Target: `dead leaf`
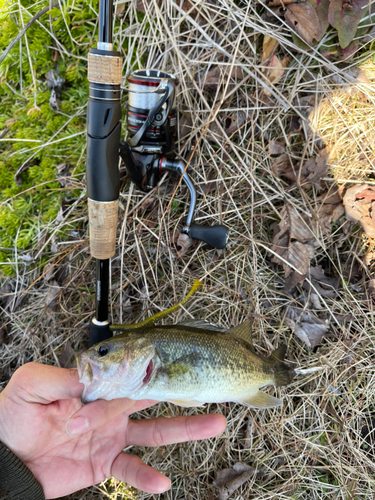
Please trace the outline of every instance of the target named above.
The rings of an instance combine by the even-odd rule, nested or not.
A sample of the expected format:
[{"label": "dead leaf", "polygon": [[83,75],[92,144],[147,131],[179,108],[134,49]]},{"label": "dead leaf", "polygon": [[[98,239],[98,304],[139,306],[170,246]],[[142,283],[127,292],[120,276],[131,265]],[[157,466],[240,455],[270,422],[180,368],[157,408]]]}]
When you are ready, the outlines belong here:
[{"label": "dead leaf", "polygon": [[315,294],[316,293],[311,293],[310,298],[311,301],[314,308],[318,310],[320,310],[324,309],[320,301],[319,295]]},{"label": "dead leaf", "polygon": [[[304,280],[306,276],[309,267],[310,261],[315,255],[315,248],[311,245],[302,243],[297,241],[292,243],[283,251],[279,248],[278,254],[283,258],[281,259],[275,256],[272,258],[272,262],[277,263],[282,265],[284,269],[286,278],[290,275],[293,270],[295,274],[294,279],[294,283],[288,285],[291,289],[298,283]],[[294,271],[297,269],[298,273]]]},{"label": "dead leaf", "polygon": [[192,245],[192,240],[188,235],[184,233],[180,233],[177,239],[176,246],[177,251],[179,256],[184,256]]},{"label": "dead leaf", "polygon": [[263,471],[258,471],[250,466],[246,464],[241,462],[234,463],[233,469],[224,469],[218,472],[217,471],[217,476],[213,484],[218,488],[219,492],[219,500],[227,500],[229,496],[252,477],[255,475],[260,476],[264,474]]},{"label": "dead leaf", "polygon": [[213,134],[208,134],[208,138],[217,142],[218,139],[226,139],[230,137],[242,127],[246,122],[246,114],[242,111],[234,111],[234,112],[219,116],[217,119],[221,124],[224,131],[224,135],[221,130],[218,124],[214,122],[210,124],[209,129]]},{"label": "dead leaf", "polygon": [[203,85],[206,89],[207,87],[215,89],[218,85],[226,82],[228,78],[232,78],[239,81],[243,79],[243,72],[240,66],[235,66],[231,67],[230,65],[217,65],[213,69],[202,75]]},{"label": "dead leaf", "polygon": [[326,170],[327,158],[324,156],[317,156],[317,157],[306,160],[303,164],[301,172],[301,186],[305,189],[310,189],[312,185],[318,190],[322,189],[321,183],[321,179],[326,176]]},{"label": "dead leaf", "polygon": [[285,145],[282,143],[278,141],[271,140],[269,143],[268,148],[270,155],[280,155],[285,152]]},{"label": "dead leaf", "polygon": [[58,356],[59,363],[62,368],[70,369],[76,367],[76,357],[75,357],[78,352],[75,352],[73,348],[71,343],[67,342],[68,343],[65,343],[61,351]]},{"label": "dead leaf", "polygon": [[249,449],[252,447],[254,436],[256,432],[256,427],[254,423],[254,421],[249,415],[247,422],[247,424],[245,434],[245,441],[243,445],[244,449]]},{"label": "dead leaf", "polygon": [[315,237],[309,224],[292,206],[284,206],[280,212],[280,216],[281,220],[279,224],[280,231],[273,238],[273,245],[271,250],[277,254],[272,257],[271,261],[275,263],[283,266],[287,280],[285,284],[285,291],[289,291],[305,279],[310,264],[310,260],[314,257],[316,242]]},{"label": "dead leaf", "polygon": [[354,96],[360,93],[360,88],[359,90],[358,85],[362,85],[366,86],[371,84],[371,82],[367,76],[365,71],[358,67],[346,68],[342,76],[339,74],[332,74],[330,78],[335,84],[339,86],[349,94],[349,95]]},{"label": "dead leaf", "polygon": [[371,248],[365,257],[366,262],[368,262],[372,259],[372,255],[375,243],[375,226],[372,218],[373,204],[375,200],[375,190],[370,186],[366,184],[359,185],[355,185],[347,190],[344,196],[343,201],[347,218],[360,223],[370,241]]},{"label": "dead leaf", "polygon": [[321,265],[314,267],[310,267],[308,271],[308,277],[314,288],[314,290],[309,283],[305,282],[303,286],[306,290],[314,292],[316,290],[320,296],[329,298],[333,298],[337,297],[340,280],[335,277],[329,277],[325,275]]},{"label": "dead leaf", "polygon": [[274,160],[271,168],[278,177],[283,177],[293,182],[299,181],[300,185],[303,189],[308,190],[313,186],[318,190],[322,189],[322,184],[321,186],[322,179],[326,174],[327,157],[326,154],[322,154],[316,157],[308,159],[304,162],[301,169],[300,163],[295,163],[286,152]]},{"label": "dead leaf", "polygon": [[262,58],[262,64],[266,63],[270,57],[272,57],[279,44],[279,42],[273,38],[267,35],[264,35],[263,41]]},{"label": "dead leaf", "polygon": [[[275,84],[279,82],[283,78],[285,71],[288,66],[290,61],[290,57],[284,57],[283,59],[279,59],[276,55],[273,55],[267,68],[265,72],[265,76],[269,81],[270,83]],[[269,95],[268,91],[263,91],[268,95]]]},{"label": "dead leaf", "polygon": [[116,16],[121,17],[121,15],[125,12],[126,4],[125,6],[126,2],[125,0],[117,0],[115,10]]},{"label": "dead leaf", "polygon": [[311,241],[315,239],[310,227],[305,219],[302,215],[298,213],[294,207],[290,206],[284,206],[280,212],[280,216],[281,220],[279,224],[280,232],[276,236],[278,240],[282,239],[284,235],[288,233],[288,238],[290,237],[291,240],[296,240],[303,243]]},{"label": "dead leaf", "polygon": [[23,165],[19,168],[14,176],[14,180],[18,186],[22,186],[23,182],[22,178],[20,177],[22,173],[26,172],[29,168],[40,165],[40,161],[41,160],[37,159]]},{"label": "dead leaf", "polygon": [[47,294],[46,296],[45,303],[46,306],[53,311],[57,310],[59,306],[59,296],[61,292],[61,288],[57,281],[55,279],[51,284]]},{"label": "dead leaf", "polygon": [[320,21],[314,8],[308,3],[294,3],[288,5],[284,13],[285,21],[307,44],[311,45],[314,39],[319,42],[322,37],[322,31]]},{"label": "dead leaf", "polygon": [[57,172],[56,178],[57,177],[59,182],[62,187],[66,187],[69,183],[69,179],[66,179],[71,176],[70,169],[72,165],[69,163],[63,162],[56,166]]},{"label": "dead leaf", "polygon": [[321,202],[316,210],[317,217],[317,221],[321,230],[326,234],[330,234],[332,229],[331,224],[336,222],[345,214],[345,210],[344,206],[342,202],[342,195],[340,190],[331,186],[328,191],[316,198],[317,203]]},{"label": "dead leaf", "polygon": [[297,178],[298,170],[295,165],[291,157],[287,153],[283,153],[273,161],[272,166],[273,171],[277,177],[283,177],[293,182],[295,182]]},{"label": "dead leaf", "polygon": [[[216,191],[221,194],[224,190],[224,189],[217,177],[217,174],[212,172],[208,167],[207,169],[208,172],[207,177],[207,182],[206,182],[200,186],[201,190],[204,195],[207,195],[209,192]],[[209,167],[209,165],[206,166]]]},{"label": "dead leaf", "polygon": [[329,325],[329,321],[320,319],[311,313],[300,308],[294,307],[289,307],[286,314],[285,322],[292,330],[295,335],[306,344],[309,348],[313,348],[320,344],[325,334],[328,330]]}]

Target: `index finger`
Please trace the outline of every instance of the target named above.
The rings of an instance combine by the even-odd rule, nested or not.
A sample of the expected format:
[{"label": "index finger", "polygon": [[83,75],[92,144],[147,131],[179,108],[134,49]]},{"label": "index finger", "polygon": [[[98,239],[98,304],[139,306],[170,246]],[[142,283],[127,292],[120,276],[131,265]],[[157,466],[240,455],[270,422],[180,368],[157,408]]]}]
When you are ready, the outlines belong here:
[{"label": "index finger", "polygon": [[140,420],[129,420],[127,431],[127,440],[128,444],[138,446],[150,446],[154,447],[194,440],[205,439],[216,436],[224,431],[226,424],[226,420],[224,416],[220,414],[205,414],[207,415],[183,416],[170,418],[160,417],[154,419]]},{"label": "index finger", "polygon": [[44,404],[48,404],[54,401],[65,399],[80,398],[84,386],[79,381],[78,373],[76,369],[67,369],[40,364],[41,363],[32,362],[24,365],[17,369],[5,390],[10,398],[12,393],[28,402]]}]

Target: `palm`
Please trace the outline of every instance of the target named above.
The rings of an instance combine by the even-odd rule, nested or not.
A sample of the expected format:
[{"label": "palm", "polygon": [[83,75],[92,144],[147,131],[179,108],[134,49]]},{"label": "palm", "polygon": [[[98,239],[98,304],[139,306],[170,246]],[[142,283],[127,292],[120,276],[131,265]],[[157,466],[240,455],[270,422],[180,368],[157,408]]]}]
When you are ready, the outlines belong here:
[{"label": "palm", "polygon": [[[83,406],[79,398],[82,389],[75,372],[31,363],[20,369],[0,396],[0,438],[32,471],[42,485],[47,498],[57,498],[97,483],[112,475],[137,487],[153,493],[165,491],[170,486],[167,478],[141,461],[138,457],[121,452],[128,445],[153,446],[213,436],[222,431],[225,423],[224,419],[217,415],[195,417],[181,417],[173,419],[129,420],[129,414],[151,405],[152,401],[132,401],[125,399],[108,401],[99,401]],[[76,435],[69,435],[66,430],[67,422],[73,417],[84,417],[89,429]],[[58,393],[58,400],[52,393]],[[198,419],[202,419],[197,427]]]},{"label": "palm", "polygon": [[[97,430],[87,432],[77,436],[69,436],[65,430],[66,423],[69,419],[82,405],[78,399],[58,401],[53,408],[42,406],[34,409],[33,428],[24,441],[28,443],[27,447],[19,450],[19,456],[33,472],[44,486],[45,494],[49,497],[47,485],[53,486],[53,496],[58,497],[100,482],[111,475],[111,466],[115,459],[126,445],[125,435],[128,419],[127,415],[121,415],[113,421]],[[19,423],[14,422],[18,429],[25,427],[24,416],[20,415]]]}]

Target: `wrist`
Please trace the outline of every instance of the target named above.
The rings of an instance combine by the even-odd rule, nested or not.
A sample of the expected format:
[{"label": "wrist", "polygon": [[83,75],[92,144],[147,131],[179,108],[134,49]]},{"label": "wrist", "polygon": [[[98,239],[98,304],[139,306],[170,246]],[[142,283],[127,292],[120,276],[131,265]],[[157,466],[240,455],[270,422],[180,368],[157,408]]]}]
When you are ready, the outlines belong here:
[{"label": "wrist", "polygon": [[40,500],[45,500],[43,488],[25,464],[6,446],[0,441],[0,491],[8,500],[23,500],[27,499]]}]

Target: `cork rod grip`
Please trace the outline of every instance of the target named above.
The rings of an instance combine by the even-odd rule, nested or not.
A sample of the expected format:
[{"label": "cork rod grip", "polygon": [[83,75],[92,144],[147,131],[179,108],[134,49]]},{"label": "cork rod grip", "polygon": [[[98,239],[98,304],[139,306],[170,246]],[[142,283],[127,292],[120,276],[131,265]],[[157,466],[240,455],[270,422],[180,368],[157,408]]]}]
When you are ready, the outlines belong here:
[{"label": "cork rod grip", "polygon": [[88,80],[91,82],[115,85],[121,85],[122,81],[122,58],[115,56],[107,56],[89,53],[88,58]]},{"label": "cork rod grip", "polygon": [[88,199],[89,224],[90,228],[90,252],[92,256],[98,259],[109,259],[115,254],[116,242],[116,234],[118,207],[118,200],[107,202],[99,202]]}]

